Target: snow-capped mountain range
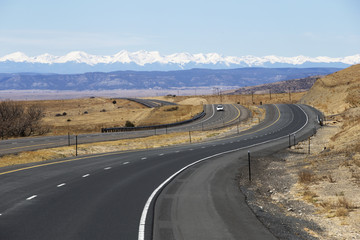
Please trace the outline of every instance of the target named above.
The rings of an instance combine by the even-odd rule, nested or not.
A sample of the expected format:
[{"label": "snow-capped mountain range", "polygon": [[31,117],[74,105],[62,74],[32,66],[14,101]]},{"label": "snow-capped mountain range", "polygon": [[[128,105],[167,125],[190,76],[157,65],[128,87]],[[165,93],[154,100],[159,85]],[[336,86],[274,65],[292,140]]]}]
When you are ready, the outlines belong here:
[{"label": "snow-capped mountain range", "polygon": [[113,55],[109,55],[105,56],[89,54],[81,51],[74,51],[62,56],[57,56],[46,53],[38,56],[28,56],[21,52],[17,52],[0,57],[0,72],[25,72],[23,71],[44,72],[73,73],[73,68],[78,68],[80,72],[85,71],[103,71],[126,70],[172,70],[198,68],[228,68],[251,67],[347,67],[347,66],[360,63],[360,54],[350,56],[334,58],[325,56],[313,57],[302,56],[288,57],[275,56],[273,55],[261,57],[251,56],[226,56],[216,53],[209,53],[205,54],[201,53],[196,54],[184,53],[176,53],[168,55],[162,55],[157,51],[144,51],[144,50],[133,52],[123,50]]}]

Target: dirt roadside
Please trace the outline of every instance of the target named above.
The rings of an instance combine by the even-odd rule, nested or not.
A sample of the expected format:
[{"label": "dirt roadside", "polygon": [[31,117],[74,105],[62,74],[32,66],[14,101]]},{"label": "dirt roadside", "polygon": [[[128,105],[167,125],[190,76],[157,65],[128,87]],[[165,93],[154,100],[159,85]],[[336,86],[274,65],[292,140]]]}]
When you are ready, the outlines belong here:
[{"label": "dirt roadside", "polygon": [[252,158],[252,183],[248,179],[248,170],[246,165],[239,173],[239,182],[240,188],[247,198],[247,203],[263,224],[268,227],[273,234],[280,239],[360,239],[360,166],[360,162],[354,155],[334,153],[329,149],[330,139],[340,130],[338,125],[328,125],[319,130],[315,136],[310,139],[310,154],[308,154],[309,140],[304,141],[290,149],[286,149],[266,157]]}]

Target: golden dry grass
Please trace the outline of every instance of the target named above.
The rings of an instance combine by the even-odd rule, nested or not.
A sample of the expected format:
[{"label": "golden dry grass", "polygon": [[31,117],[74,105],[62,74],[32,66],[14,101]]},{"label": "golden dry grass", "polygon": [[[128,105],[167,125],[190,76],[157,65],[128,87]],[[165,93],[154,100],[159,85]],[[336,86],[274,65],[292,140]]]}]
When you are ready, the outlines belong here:
[{"label": "golden dry grass", "polygon": [[181,105],[177,106],[165,106],[158,108],[152,109],[147,118],[143,118],[142,120],[138,122],[137,126],[144,126],[164,124],[173,123],[182,121],[187,120],[192,118],[198,114],[203,111],[203,105]]},{"label": "golden dry grass", "polygon": [[336,114],[341,113],[350,107],[354,107],[359,106],[360,92],[360,64],[354,65],[348,68],[329,75],[323,78],[318,79],[313,86],[308,92],[301,100],[301,103],[308,104],[313,106],[321,110],[327,114]]},{"label": "golden dry grass", "polygon": [[[34,101],[22,101],[21,104],[28,105],[35,104],[41,106],[45,112],[45,116],[41,122],[51,131],[46,135],[65,135],[69,132],[73,134],[89,133],[100,132],[102,127],[121,127],[125,126],[125,122],[129,121],[135,124],[135,126],[143,125],[163,124],[186,120],[191,118],[203,110],[202,105],[190,106],[179,106],[177,110],[173,111],[167,111],[170,107],[166,106],[158,108],[151,109],[135,102],[122,99],[115,99],[117,104],[113,104],[113,99],[99,98],[84,98],[82,99],[58,100]],[[65,117],[62,113],[66,113]],[[59,114],[62,116],[55,116]]]}]

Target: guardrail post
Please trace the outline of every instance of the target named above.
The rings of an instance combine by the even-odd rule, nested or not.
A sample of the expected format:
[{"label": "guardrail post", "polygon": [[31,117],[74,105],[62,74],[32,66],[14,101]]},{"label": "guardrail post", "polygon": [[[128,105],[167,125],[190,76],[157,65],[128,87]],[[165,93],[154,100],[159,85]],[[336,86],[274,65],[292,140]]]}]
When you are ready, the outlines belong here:
[{"label": "guardrail post", "polygon": [[291,148],[291,135],[289,133],[289,148]]},{"label": "guardrail post", "polygon": [[191,144],[192,142],[191,135],[191,131],[189,131],[189,140]]},{"label": "guardrail post", "polygon": [[310,154],[310,136],[308,139],[308,154]]},{"label": "guardrail post", "polygon": [[293,137],[294,139],[294,147],[295,149],[296,142],[296,138],[295,133]]},{"label": "guardrail post", "polygon": [[248,161],[249,175],[249,180],[251,183],[251,162],[250,151],[248,151]]}]

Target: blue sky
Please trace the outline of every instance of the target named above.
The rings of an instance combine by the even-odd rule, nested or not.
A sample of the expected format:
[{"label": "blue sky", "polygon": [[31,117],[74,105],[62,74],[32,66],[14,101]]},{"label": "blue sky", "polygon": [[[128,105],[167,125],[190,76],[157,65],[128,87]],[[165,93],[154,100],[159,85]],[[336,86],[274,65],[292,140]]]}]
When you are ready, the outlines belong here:
[{"label": "blue sky", "polygon": [[71,51],[82,51],[99,55],[113,55],[121,50],[136,51],[140,50],[157,51],[164,55],[178,52],[201,53],[215,52],[226,55],[239,56],[249,55],[260,56],[270,55],[289,56],[305,55],[312,57],[318,56],[341,57],[360,53],[360,0],[225,0],[221,1],[183,0],[179,1],[163,0],[124,0],[0,0],[0,57],[16,51],[21,51],[31,56],[47,53],[58,55],[63,55]]}]

